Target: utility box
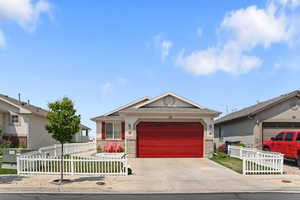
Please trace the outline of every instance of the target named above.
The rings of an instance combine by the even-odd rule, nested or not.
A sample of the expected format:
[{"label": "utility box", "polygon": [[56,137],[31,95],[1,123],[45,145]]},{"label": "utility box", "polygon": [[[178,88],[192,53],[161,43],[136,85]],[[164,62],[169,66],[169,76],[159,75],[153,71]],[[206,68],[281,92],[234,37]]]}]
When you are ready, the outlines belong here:
[{"label": "utility box", "polygon": [[1,167],[7,169],[16,169],[17,167],[17,155],[21,155],[19,154],[28,152],[33,151],[35,150],[31,149],[15,148],[14,148],[8,148],[4,150],[3,154],[2,163]]}]

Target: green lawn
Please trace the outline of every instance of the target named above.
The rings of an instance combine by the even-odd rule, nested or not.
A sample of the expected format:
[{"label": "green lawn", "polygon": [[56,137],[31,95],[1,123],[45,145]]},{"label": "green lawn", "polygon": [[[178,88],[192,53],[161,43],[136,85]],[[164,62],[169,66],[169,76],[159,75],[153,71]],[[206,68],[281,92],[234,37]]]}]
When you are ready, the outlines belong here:
[{"label": "green lawn", "polygon": [[15,169],[5,169],[1,168],[2,162],[1,163],[2,159],[1,157],[0,160],[0,174],[17,174],[17,170]]},{"label": "green lawn", "polygon": [[242,169],[243,165],[242,160],[236,158],[232,158],[230,157],[226,154],[222,152],[216,152],[212,158],[211,159],[211,160],[224,166],[237,172],[242,174]]}]

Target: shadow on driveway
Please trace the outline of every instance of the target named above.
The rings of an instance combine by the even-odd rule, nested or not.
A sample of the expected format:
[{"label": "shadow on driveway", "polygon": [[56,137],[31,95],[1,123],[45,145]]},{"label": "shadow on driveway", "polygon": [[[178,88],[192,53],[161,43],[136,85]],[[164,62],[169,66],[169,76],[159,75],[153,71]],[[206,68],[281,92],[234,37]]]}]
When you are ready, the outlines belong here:
[{"label": "shadow on driveway", "polygon": [[3,176],[0,176],[0,184],[10,184],[15,181],[20,181],[25,178],[29,178],[28,177],[15,175],[7,175]]},{"label": "shadow on driveway", "polygon": [[78,182],[93,181],[103,181],[104,179],[104,177],[103,176],[97,177],[99,176],[94,176],[92,177],[82,177],[74,179],[72,179],[72,182]]}]

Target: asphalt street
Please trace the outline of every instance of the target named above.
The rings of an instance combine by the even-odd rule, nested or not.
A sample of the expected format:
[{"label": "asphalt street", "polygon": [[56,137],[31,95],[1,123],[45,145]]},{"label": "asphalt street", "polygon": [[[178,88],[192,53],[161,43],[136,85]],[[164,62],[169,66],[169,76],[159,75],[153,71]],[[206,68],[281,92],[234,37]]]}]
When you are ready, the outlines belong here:
[{"label": "asphalt street", "polygon": [[0,194],[0,200],[300,200],[300,194],[290,193],[240,193],[206,194],[144,194],[146,195],[140,194],[135,195],[133,194],[123,194],[113,195],[107,194],[109,195],[101,194],[64,194],[59,193],[55,194]]}]

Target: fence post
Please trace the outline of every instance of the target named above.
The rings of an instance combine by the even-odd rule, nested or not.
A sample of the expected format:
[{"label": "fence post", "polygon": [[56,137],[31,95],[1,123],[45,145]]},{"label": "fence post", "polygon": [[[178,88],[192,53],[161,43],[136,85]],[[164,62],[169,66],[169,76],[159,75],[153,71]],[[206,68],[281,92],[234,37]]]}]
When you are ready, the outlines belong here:
[{"label": "fence post", "polygon": [[246,158],[242,158],[243,162],[243,164],[242,169],[243,167],[242,171],[243,175],[246,175]]},{"label": "fence post", "polygon": [[20,175],[20,155],[17,155],[17,174]]},{"label": "fence post", "polygon": [[124,175],[128,176],[128,163],[127,160],[128,162],[127,155],[125,155],[125,156],[125,172],[126,174]]},{"label": "fence post", "polygon": [[54,144],[54,156],[57,157],[57,146],[58,145]]},{"label": "fence post", "polygon": [[240,153],[239,157],[243,159],[244,155],[243,157],[243,147],[240,147]]},{"label": "fence post", "polygon": [[281,164],[280,169],[281,167],[280,174],[282,175],[283,174],[283,170],[284,158],[283,154],[281,154]]},{"label": "fence post", "polygon": [[74,175],[74,170],[75,172],[74,168],[74,164],[73,155],[70,155],[71,169],[71,174]]}]

